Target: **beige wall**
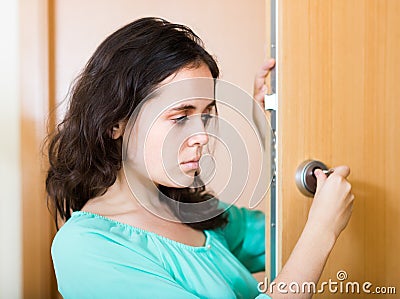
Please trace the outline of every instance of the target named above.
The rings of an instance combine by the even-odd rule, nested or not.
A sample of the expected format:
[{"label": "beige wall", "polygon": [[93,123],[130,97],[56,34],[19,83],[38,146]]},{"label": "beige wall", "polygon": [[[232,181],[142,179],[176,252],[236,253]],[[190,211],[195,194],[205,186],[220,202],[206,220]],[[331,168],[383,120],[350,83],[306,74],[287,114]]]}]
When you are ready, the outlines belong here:
[{"label": "beige wall", "polygon": [[222,79],[226,80],[239,85],[247,91],[252,93],[253,76],[265,57],[265,43],[266,29],[264,0],[243,1],[235,0],[222,0],[218,1],[210,0],[199,1],[187,0],[171,0],[167,1],[153,0],[118,0],[114,1],[104,0],[92,0],[88,1],[74,0],[67,1],[56,1],[56,8],[55,18],[56,22],[57,96],[59,100],[65,97],[70,82],[84,65],[95,49],[105,37],[120,27],[140,17],[147,16],[159,16],[171,21],[185,24],[192,28],[204,41],[208,50],[217,57],[222,73]]},{"label": "beige wall", "polygon": [[18,79],[19,57],[18,32],[18,1],[10,0],[4,0],[1,5],[0,14],[0,34],[1,38],[0,47],[0,63],[1,67],[0,76],[0,135],[2,139],[0,149],[0,188],[1,192],[0,199],[0,297],[5,299],[10,298],[16,299],[21,297],[21,216],[20,167],[19,158],[20,150],[19,146],[20,130],[19,122],[20,118],[19,91]]}]

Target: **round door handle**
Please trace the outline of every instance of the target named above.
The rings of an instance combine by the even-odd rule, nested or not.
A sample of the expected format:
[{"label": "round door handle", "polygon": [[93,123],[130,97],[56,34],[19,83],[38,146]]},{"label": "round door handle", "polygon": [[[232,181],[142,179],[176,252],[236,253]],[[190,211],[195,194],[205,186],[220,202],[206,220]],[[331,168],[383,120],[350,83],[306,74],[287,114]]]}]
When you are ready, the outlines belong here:
[{"label": "round door handle", "polygon": [[328,168],[325,164],[320,161],[314,160],[306,160],[297,167],[295,178],[297,187],[304,196],[312,197],[315,195],[317,184],[317,180],[314,174],[315,169],[319,169],[324,170],[328,176],[330,174],[326,172]]}]

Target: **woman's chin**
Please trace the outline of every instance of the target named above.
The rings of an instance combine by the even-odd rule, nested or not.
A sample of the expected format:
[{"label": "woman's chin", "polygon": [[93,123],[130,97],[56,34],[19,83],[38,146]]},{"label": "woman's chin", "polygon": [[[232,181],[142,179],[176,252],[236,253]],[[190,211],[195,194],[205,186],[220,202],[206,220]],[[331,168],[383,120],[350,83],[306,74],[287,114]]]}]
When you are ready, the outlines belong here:
[{"label": "woman's chin", "polygon": [[196,172],[194,172],[190,174],[184,174],[186,175],[178,180],[172,182],[172,181],[165,182],[161,183],[156,183],[156,185],[162,185],[166,187],[173,188],[187,188],[193,185],[193,184],[195,180],[195,176]]}]

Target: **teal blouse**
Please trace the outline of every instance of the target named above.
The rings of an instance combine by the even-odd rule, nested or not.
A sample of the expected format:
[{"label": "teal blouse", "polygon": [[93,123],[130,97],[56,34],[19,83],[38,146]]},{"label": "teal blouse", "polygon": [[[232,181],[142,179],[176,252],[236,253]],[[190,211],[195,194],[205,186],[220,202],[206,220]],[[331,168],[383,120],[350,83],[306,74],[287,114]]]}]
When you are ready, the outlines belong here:
[{"label": "teal blouse", "polygon": [[177,242],[152,232],[121,223],[99,215],[81,211],[73,212],[71,217],[56,234],[52,246],[52,255],[59,291],[65,299],[106,298],[165,298],[176,299],[217,298],[231,299],[236,298],[271,298],[257,290],[257,282],[250,273],[263,271],[265,266],[265,218],[263,212],[232,206],[228,210],[228,223],[225,227],[212,230],[205,230],[206,242],[203,247],[194,247]]}]

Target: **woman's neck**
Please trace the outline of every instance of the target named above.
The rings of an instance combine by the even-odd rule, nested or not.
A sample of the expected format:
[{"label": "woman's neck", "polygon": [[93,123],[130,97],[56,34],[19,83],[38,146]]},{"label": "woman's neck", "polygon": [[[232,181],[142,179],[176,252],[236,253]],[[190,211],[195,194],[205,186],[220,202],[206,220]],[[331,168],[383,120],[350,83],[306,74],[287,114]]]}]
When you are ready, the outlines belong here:
[{"label": "woman's neck", "polygon": [[112,186],[110,186],[104,194],[95,198],[89,200],[81,210],[105,216],[114,217],[118,215],[123,215],[135,213],[151,213],[156,216],[173,221],[179,221],[176,217],[165,204],[160,202],[158,193],[158,189],[153,182],[142,178],[135,174],[131,173],[126,173],[123,168],[118,172],[116,180]]}]

